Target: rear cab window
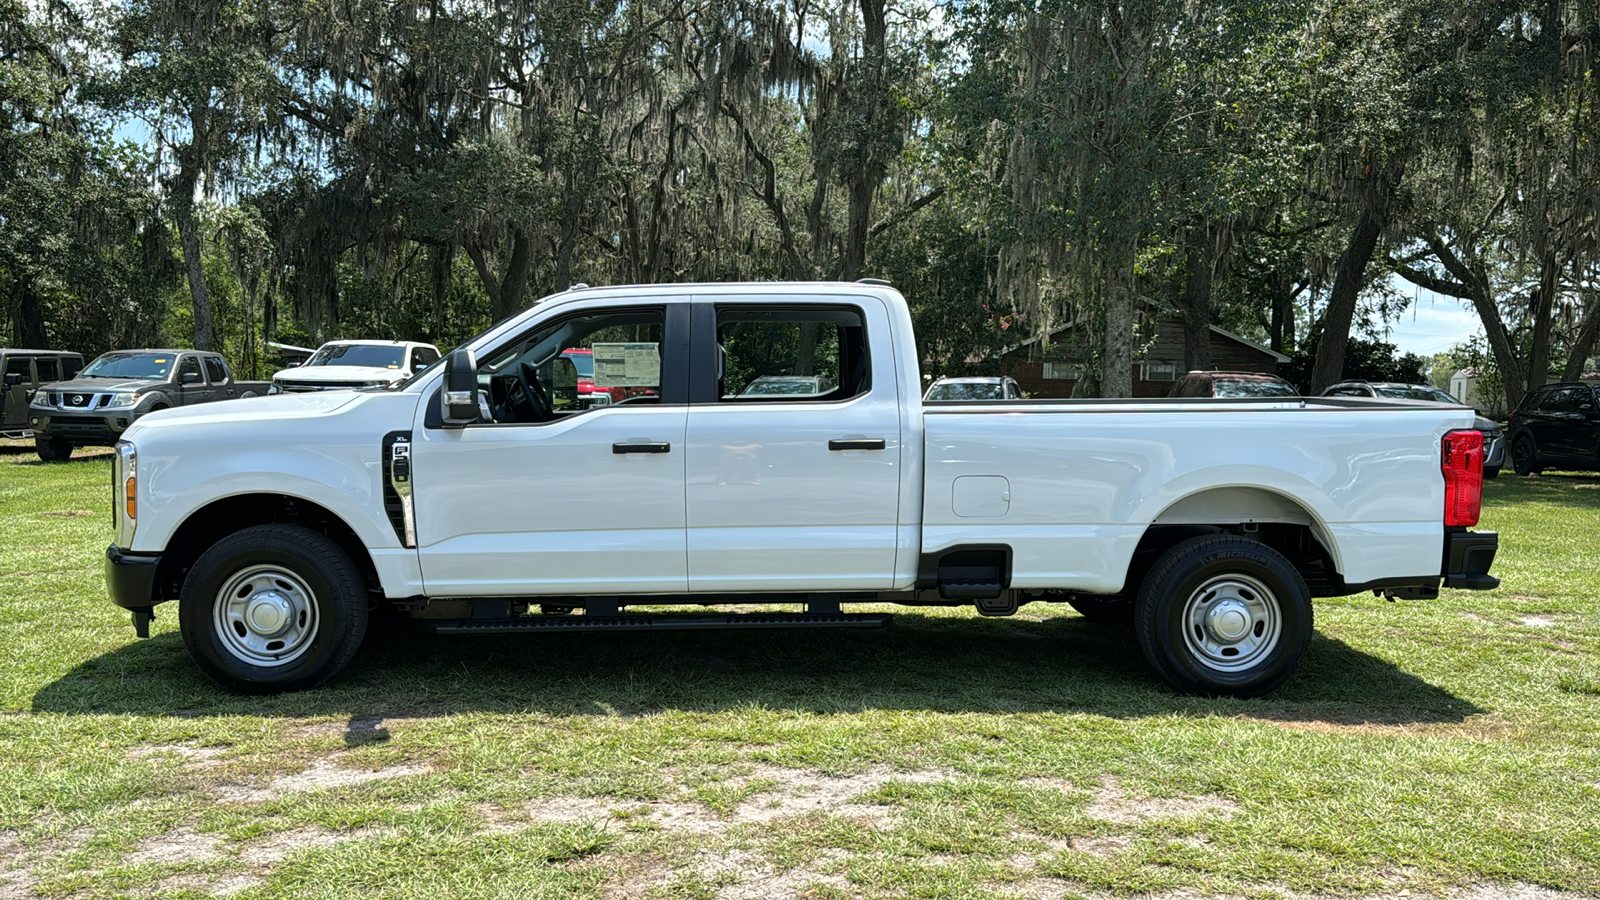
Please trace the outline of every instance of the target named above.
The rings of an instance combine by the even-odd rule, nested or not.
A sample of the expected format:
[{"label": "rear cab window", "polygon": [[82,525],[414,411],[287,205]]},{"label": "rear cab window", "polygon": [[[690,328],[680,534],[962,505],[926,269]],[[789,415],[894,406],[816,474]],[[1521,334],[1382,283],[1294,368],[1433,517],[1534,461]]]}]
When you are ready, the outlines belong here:
[{"label": "rear cab window", "polygon": [[779,305],[717,305],[715,313],[715,403],[816,403],[846,400],[870,391],[870,360],[861,310],[847,306],[787,307]]}]

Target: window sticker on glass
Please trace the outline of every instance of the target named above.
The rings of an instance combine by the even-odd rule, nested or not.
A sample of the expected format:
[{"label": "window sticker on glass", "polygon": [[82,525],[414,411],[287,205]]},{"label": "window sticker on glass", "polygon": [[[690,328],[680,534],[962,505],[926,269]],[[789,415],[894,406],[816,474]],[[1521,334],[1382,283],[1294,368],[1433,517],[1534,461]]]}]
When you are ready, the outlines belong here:
[{"label": "window sticker on glass", "polygon": [[167,360],[163,358],[159,359],[152,360],[154,364],[163,364],[167,362]]},{"label": "window sticker on glass", "polygon": [[597,343],[593,344],[594,385],[604,387],[654,387],[660,384],[660,355],[658,343]]}]

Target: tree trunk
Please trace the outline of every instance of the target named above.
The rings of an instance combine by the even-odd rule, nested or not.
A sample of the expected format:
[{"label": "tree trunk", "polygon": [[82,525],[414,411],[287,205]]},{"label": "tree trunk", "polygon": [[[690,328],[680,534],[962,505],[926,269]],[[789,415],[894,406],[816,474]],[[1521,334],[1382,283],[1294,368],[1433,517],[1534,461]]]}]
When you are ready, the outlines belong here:
[{"label": "tree trunk", "polygon": [[14,272],[12,284],[13,334],[16,347],[34,349],[49,349],[49,344],[40,297],[21,273]]},{"label": "tree trunk", "polygon": [[1311,375],[1310,391],[1314,396],[1341,379],[1345,354],[1355,307],[1360,291],[1366,267],[1374,252],[1384,224],[1380,208],[1384,205],[1381,198],[1376,202],[1363,203],[1363,207],[1346,249],[1340,260],[1335,280],[1322,321],[1322,333]]},{"label": "tree trunk", "polygon": [[1184,363],[1186,371],[1204,370],[1212,368],[1209,350],[1211,318],[1210,314],[1213,273],[1212,264],[1198,244],[1204,232],[1204,228],[1196,228],[1191,234],[1186,250],[1186,277],[1183,308],[1184,322]]},{"label": "tree trunk", "polygon": [[1591,296],[1586,305],[1586,312],[1581,322],[1578,334],[1570,349],[1569,356],[1563,372],[1563,381],[1577,381],[1583,373],[1586,361],[1593,352],[1597,339],[1600,335],[1600,296]]},{"label": "tree trunk", "polygon": [[1527,386],[1530,390],[1547,383],[1549,374],[1549,358],[1554,299],[1559,286],[1558,276],[1561,266],[1553,249],[1548,249],[1541,256],[1541,271],[1540,282],[1533,299],[1532,308],[1533,328],[1529,367],[1527,375]]},{"label": "tree trunk", "polygon": [[207,158],[205,142],[208,138],[210,109],[208,96],[193,103],[189,115],[190,143],[177,152],[179,171],[173,191],[174,218],[179,230],[181,249],[192,300],[195,350],[217,350],[211,304],[204,279],[202,238],[194,214],[195,195]]},{"label": "tree trunk", "polygon": [[481,245],[472,242],[466,243],[465,248],[474,265],[491,303],[492,320],[497,323],[508,318],[520,309],[525,294],[532,261],[531,239],[521,228],[512,228],[512,250],[505,277],[497,279],[489,264],[489,260]]},{"label": "tree trunk", "polygon": [[1133,396],[1132,375],[1132,353],[1135,291],[1132,286],[1133,275],[1130,264],[1125,272],[1119,268],[1111,273],[1105,293],[1105,328],[1100,397],[1123,398]]}]

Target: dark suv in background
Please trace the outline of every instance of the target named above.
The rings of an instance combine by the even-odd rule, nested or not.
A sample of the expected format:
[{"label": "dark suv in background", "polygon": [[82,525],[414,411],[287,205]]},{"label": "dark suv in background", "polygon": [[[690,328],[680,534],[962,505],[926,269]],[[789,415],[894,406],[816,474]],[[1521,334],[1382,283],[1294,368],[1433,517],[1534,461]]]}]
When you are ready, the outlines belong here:
[{"label": "dark suv in background", "polygon": [[[1323,391],[1323,396],[1370,397],[1444,403],[1454,405],[1466,405],[1447,392],[1429,385],[1381,382],[1345,381],[1331,386]],[[1497,477],[1505,463],[1507,444],[1504,431],[1498,423],[1479,414],[1474,425],[1484,436],[1484,477],[1490,479]]]},{"label": "dark suv in background", "polygon": [[1584,382],[1564,382],[1537,387],[1525,394],[1509,421],[1512,466],[1518,475],[1536,474],[1546,468],[1600,470],[1600,399],[1596,395],[1595,385]]}]

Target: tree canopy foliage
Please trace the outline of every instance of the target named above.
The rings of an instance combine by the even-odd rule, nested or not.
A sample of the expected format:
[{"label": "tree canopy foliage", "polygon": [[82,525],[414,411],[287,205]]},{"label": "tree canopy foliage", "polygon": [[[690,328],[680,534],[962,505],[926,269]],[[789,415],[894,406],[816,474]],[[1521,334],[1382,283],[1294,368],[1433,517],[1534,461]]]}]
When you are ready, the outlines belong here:
[{"label": "tree canopy foliage", "polygon": [[0,0],[0,282],[11,343],[83,349],[184,342],[223,350],[248,373],[264,370],[263,342],[311,343],[334,337],[404,337],[452,344],[569,284],[890,277],[913,303],[925,369],[951,374],[992,368],[996,353],[1070,324],[1086,341],[1084,391],[1125,396],[1154,320],[1181,316],[1189,333],[1187,367],[1204,368],[1212,323],[1295,354],[1313,391],[1372,361],[1386,320],[1407,303],[1396,278],[1462,301],[1482,319],[1489,367],[1509,402],[1547,379],[1581,374],[1600,336],[1600,11],[1587,0],[1391,0],[1181,0],[339,0]]}]

